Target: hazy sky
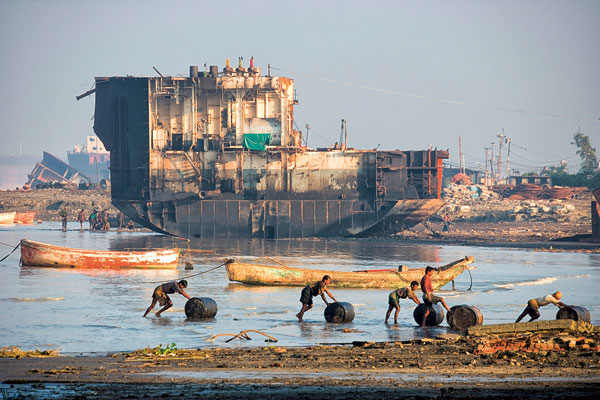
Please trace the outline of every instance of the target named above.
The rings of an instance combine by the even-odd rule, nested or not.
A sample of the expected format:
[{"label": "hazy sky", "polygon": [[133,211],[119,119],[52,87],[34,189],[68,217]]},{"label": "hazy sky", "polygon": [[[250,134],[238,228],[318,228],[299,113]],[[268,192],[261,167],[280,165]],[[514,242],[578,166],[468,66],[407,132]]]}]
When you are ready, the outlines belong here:
[{"label": "hazy sky", "polygon": [[348,1],[163,1],[0,0],[1,67],[0,90],[0,154],[31,153],[41,155],[44,150],[66,159],[66,152],[93,132],[94,95],[77,102],[74,97],[92,88],[94,76],[155,76],[153,65],[164,75],[188,75],[189,65],[223,65],[228,57],[234,65],[240,55],[246,64],[252,55],[264,72],[270,62],[273,73],[294,78],[299,104],[296,108],[295,121],[300,128],[310,123],[309,147],[329,146],[339,138],[341,118],[348,120],[349,145],[358,148],[417,150],[431,146],[451,151],[451,161],[458,164],[458,144],[460,135],[467,166],[483,165],[485,150],[501,131],[511,138],[511,165],[523,172],[568,159],[570,171],[578,170],[580,162],[571,143],[573,134],[581,129],[600,153],[600,1]]}]

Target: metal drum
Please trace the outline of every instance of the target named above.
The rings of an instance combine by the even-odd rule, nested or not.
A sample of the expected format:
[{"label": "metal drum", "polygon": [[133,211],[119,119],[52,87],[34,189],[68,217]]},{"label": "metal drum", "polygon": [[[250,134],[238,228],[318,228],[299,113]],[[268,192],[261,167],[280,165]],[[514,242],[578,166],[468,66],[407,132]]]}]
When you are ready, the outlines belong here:
[{"label": "metal drum", "polygon": [[566,307],[560,308],[556,315],[556,319],[571,319],[577,321],[582,321],[586,322],[591,323],[591,317],[589,311],[585,307],[579,306],[574,306],[570,307]]},{"label": "metal drum", "polygon": [[336,302],[328,305],[324,311],[324,315],[327,322],[334,323],[345,323],[352,322],[354,318],[355,314],[352,304],[345,302]]},{"label": "metal drum", "polygon": [[483,315],[477,307],[468,305],[457,305],[450,308],[450,310],[447,315],[447,321],[451,328],[461,331],[466,331],[470,327],[477,325],[481,325],[483,322]]},{"label": "metal drum", "polygon": [[194,320],[214,318],[217,313],[218,309],[216,302],[213,299],[205,297],[201,298],[193,297],[186,302],[185,307],[185,313],[188,319]]},{"label": "metal drum", "polygon": [[444,319],[445,314],[443,306],[440,304],[432,304],[426,305],[424,302],[416,307],[413,313],[414,318],[416,323],[421,327],[423,320],[427,307],[430,311],[425,322],[425,326],[436,326],[440,324]]}]

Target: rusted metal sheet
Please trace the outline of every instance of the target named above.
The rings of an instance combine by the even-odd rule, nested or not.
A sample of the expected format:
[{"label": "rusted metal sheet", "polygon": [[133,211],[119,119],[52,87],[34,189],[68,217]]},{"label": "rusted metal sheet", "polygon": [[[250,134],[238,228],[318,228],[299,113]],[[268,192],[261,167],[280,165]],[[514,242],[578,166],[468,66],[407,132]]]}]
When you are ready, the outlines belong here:
[{"label": "rusted metal sheet", "polygon": [[[256,285],[285,286],[303,286],[321,280],[324,275],[329,275],[332,280],[331,287],[346,288],[396,288],[409,286],[412,281],[419,282],[425,273],[425,268],[409,269],[402,271],[387,270],[341,271],[306,269],[281,266],[273,266],[254,264],[233,261],[226,264],[226,268],[229,280]],[[464,259],[458,260],[437,269],[434,273],[432,278],[434,289],[438,289],[453,280],[474,262],[474,257],[465,257]]]},{"label": "rusted metal sheet", "polygon": [[179,249],[154,250],[146,251],[103,251],[78,249],[55,246],[33,241],[21,239],[21,259],[23,265],[46,267],[63,267],[89,269],[103,268],[108,269],[131,268],[154,269],[173,269],[177,268],[179,253]]}]

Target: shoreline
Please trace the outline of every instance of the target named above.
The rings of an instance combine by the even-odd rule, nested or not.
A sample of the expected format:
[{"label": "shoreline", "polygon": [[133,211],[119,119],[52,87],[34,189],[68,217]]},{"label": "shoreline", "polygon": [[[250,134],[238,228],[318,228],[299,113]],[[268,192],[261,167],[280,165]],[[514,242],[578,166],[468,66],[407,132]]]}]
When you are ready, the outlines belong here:
[{"label": "shoreline", "polygon": [[[437,338],[395,342],[357,342],[345,345],[320,345],[305,347],[280,347],[274,344],[250,348],[243,347],[178,350],[162,355],[157,348],[100,356],[77,356],[0,358],[0,370],[3,385],[20,394],[33,393],[33,398],[44,391],[54,390],[64,394],[75,386],[78,393],[91,392],[95,399],[120,398],[125,392],[132,399],[152,397],[161,392],[160,398],[179,398],[186,397],[263,399],[268,398],[344,398],[351,399],[374,398],[396,398],[401,395],[429,398],[513,398],[526,396],[532,398],[594,398],[600,388],[600,335],[596,333],[573,333],[571,337],[558,333],[558,338],[593,343],[586,347],[582,344],[566,350],[555,346],[550,350],[542,345],[518,349],[494,347],[493,337],[477,338],[455,334],[447,334]],[[504,340],[513,343],[517,340],[536,340],[540,335],[532,334],[527,339],[504,336]]]}]

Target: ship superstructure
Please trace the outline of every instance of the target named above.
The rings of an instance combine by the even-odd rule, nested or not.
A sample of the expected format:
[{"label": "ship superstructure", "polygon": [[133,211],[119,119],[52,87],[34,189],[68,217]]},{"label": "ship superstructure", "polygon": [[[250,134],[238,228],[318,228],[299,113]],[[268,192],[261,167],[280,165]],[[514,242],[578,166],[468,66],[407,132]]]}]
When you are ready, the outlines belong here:
[{"label": "ship superstructure", "polygon": [[238,68],[213,66],[201,72],[193,65],[188,76],[128,77],[96,77],[96,103],[94,129],[111,155],[111,186],[113,203],[133,220],[155,231],[186,237],[252,237],[275,238],[344,236],[363,236],[391,233],[413,226],[437,211],[444,203],[440,199],[443,159],[448,158],[448,152],[439,150],[399,151],[358,150],[349,148],[342,142],[328,149],[312,149],[302,145],[302,133],[294,128],[294,108],[297,104],[292,79],[262,74],[252,63],[245,69],[240,62]]}]

